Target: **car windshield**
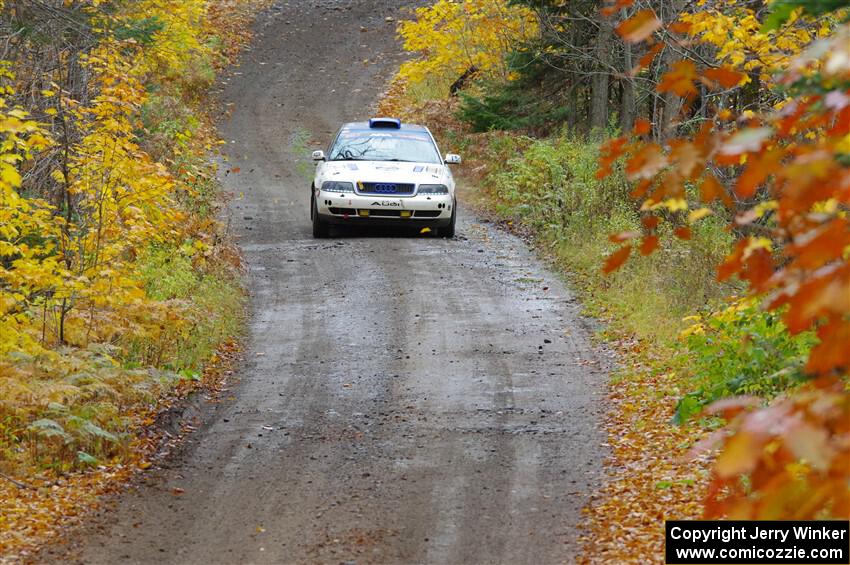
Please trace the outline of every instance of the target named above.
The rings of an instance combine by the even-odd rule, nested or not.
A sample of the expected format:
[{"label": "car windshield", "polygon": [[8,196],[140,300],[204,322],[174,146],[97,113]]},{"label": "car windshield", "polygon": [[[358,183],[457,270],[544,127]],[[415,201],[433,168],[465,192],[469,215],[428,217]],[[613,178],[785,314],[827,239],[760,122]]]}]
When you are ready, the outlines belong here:
[{"label": "car windshield", "polygon": [[394,131],[362,129],[342,129],[330,151],[330,161],[360,160],[379,161],[398,161],[437,164],[441,163],[439,154],[430,136],[425,131]]}]

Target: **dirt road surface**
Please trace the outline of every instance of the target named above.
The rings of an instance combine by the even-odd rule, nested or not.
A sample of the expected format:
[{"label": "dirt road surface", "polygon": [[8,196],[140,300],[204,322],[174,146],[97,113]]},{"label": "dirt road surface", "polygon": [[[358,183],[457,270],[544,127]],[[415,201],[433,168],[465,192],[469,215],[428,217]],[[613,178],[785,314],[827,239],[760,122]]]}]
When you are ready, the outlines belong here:
[{"label": "dirt road surface", "polygon": [[204,424],[174,461],[99,515],[71,559],[87,563],[570,563],[576,555],[580,510],[600,478],[604,439],[600,419],[606,373],[604,356],[593,351],[578,306],[564,285],[539,262],[525,244],[462,211],[456,240],[383,232],[339,233],[331,240],[313,241],[309,225],[310,148],[324,148],[341,121],[368,118],[377,96],[402,59],[393,29],[409,3],[380,0],[293,0],[279,3],[258,20],[255,44],[222,87],[229,114],[221,123],[230,165],[242,171],[225,176],[225,186],[237,196],[231,207],[232,224],[249,264],[252,305],[246,355],[232,399],[203,408]]}]

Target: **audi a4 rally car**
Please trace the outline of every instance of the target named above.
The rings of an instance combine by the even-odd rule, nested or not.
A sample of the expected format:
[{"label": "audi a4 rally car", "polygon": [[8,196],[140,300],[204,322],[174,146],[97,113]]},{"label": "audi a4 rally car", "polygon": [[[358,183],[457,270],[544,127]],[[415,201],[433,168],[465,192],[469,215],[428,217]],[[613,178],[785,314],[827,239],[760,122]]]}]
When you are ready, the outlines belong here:
[{"label": "audi a4 rally car", "polygon": [[373,118],[367,122],[349,123],[342,126],[331,143],[327,154],[322,151],[313,151],[313,160],[318,162],[311,192],[311,216],[314,238],[328,237],[330,225],[384,224],[428,227],[442,237],[454,237],[456,214],[455,182],[447,165],[461,163],[461,156],[450,154],[443,157],[430,131],[422,126],[402,123],[394,118]]}]

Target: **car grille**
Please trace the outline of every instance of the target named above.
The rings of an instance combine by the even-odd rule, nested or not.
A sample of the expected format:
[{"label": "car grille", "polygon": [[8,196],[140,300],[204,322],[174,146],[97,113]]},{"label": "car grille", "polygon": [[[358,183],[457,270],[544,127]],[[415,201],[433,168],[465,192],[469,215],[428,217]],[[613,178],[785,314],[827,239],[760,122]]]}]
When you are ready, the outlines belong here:
[{"label": "car grille", "polygon": [[393,194],[397,195],[400,194],[413,194],[415,188],[415,184],[403,183],[383,183],[363,182],[358,184],[359,192],[365,194],[384,194],[382,195]]}]

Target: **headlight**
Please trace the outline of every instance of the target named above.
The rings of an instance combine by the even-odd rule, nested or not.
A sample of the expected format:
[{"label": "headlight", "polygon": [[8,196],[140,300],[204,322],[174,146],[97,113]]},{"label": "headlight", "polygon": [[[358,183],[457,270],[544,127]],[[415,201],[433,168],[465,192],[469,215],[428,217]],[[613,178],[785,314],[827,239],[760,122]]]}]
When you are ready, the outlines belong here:
[{"label": "headlight", "polygon": [[424,184],[419,186],[418,194],[448,194],[448,187],[444,185],[440,184],[432,185]]},{"label": "headlight", "polygon": [[353,183],[347,182],[331,181],[327,181],[323,183],[322,188],[323,191],[332,192],[354,192]]}]

